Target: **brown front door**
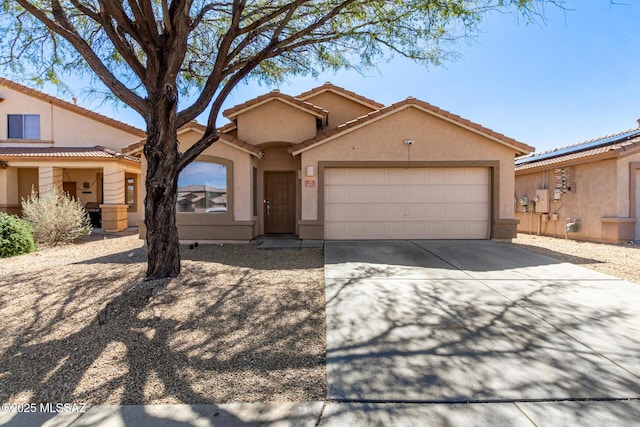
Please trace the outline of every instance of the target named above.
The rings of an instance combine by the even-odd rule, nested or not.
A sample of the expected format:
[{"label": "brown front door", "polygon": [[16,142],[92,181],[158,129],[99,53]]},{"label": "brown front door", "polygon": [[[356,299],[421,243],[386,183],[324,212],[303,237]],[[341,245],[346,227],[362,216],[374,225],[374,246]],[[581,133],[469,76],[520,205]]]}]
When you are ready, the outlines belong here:
[{"label": "brown front door", "polygon": [[295,172],[265,172],[265,233],[270,234],[278,233],[283,234],[295,233],[295,217],[296,213],[295,198]]},{"label": "brown front door", "polygon": [[63,182],[63,190],[64,192],[67,196],[68,197],[72,199],[76,199],[77,198],[76,189],[76,182]]}]

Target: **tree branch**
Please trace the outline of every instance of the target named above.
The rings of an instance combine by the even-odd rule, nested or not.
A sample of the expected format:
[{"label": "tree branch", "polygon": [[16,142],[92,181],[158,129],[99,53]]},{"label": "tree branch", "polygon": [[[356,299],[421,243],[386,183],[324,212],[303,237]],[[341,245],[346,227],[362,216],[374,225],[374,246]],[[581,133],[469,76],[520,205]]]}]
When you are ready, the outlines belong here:
[{"label": "tree branch", "polygon": [[146,107],[145,100],[129,89],[117,79],[100,59],[86,42],[77,32],[73,26],[68,20],[58,0],[51,0],[52,6],[52,13],[55,20],[50,19],[44,11],[25,0],[16,0],[21,6],[39,20],[52,31],[62,37],[70,43],[86,61],[89,66],[96,74],[101,81],[117,96],[121,99],[137,112],[143,115]]}]

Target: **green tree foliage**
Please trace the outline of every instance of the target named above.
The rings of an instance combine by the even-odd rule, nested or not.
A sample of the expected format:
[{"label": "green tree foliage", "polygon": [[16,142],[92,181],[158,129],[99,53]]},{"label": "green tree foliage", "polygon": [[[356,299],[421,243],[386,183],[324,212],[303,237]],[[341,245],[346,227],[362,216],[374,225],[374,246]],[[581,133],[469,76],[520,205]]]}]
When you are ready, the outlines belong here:
[{"label": "green tree foliage", "polygon": [[[147,136],[144,152],[147,162],[145,217],[148,248],[147,277],[154,278],[177,276],[180,269],[177,230],[175,226],[175,204],[178,172],[219,139],[216,120],[222,104],[235,86],[247,78],[275,84],[288,76],[314,74],[327,69],[365,69],[394,55],[401,55],[422,63],[437,65],[455,55],[457,43],[477,35],[482,18],[494,11],[511,11],[528,20],[541,16],[547,3],[562,4],[562,0],[141,0],[1,0],[0,26],[3,36],[0,40],[0,62],[17,74],[30,75],[35,83],[45,81],[62,82],[68,75],[87,72],[95,77],[117,98],[135,110],[146,120]],[[177,144],[177,129],[209,109],[206,129],[200,140],[182,153]]]},{"label": "green tree foliage", "polygon": [[34,238],[36,242],[48,245],[70,242],[90,234],[92,229],[90,220],[81,203],[74,199],[69,198],[61,189],[55,187],[55,190],[39,196],[34,189],[28,198],[22,200],[23,217],[32,229]]},{"label": "green tree foliage", "polygon": [[0,212],[0,257],[8,257],[32,252],[35,248],[34,241],[30,227],[25,221],[15,216]]}]

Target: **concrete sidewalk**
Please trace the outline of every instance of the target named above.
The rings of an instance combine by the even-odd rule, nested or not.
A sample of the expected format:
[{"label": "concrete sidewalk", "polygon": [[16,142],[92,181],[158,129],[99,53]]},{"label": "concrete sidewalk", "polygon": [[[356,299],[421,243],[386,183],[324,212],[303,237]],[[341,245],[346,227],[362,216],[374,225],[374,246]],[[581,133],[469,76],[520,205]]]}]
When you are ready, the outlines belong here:
[{"label": "concrete sidewalk", "polygon": [[640,418],[640,402],[636,400],[626,401],[598,401],[482,403],[461,404],[357,403],[294,402],[265,404],[260,403],[207,405],[94,406],[83,413],[62,413],[0,414],[0,426],[13,427],[84,427],[88,426],[107,427],[140,426],[161,427],[263,426],[290,427],[399,426],[413,427],[420,426],[444,427],[449,426],[521,426],[525,427],[590,426],[624,427],[637,425]]}]

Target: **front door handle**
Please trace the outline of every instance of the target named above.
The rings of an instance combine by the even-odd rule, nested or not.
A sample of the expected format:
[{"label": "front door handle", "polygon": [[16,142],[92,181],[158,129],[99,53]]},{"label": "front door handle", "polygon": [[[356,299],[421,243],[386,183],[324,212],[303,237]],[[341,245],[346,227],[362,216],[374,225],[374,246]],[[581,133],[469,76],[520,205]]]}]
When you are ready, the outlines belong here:
[{"label": "front door handle", "polygon": [[270,200],[266,199],[268,200],[265,200],[266,208],[266,214],[269,215],[270,215]]}]

